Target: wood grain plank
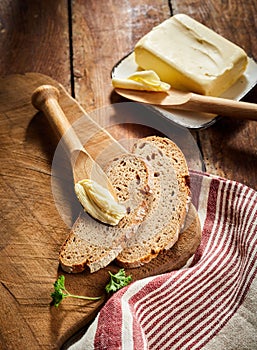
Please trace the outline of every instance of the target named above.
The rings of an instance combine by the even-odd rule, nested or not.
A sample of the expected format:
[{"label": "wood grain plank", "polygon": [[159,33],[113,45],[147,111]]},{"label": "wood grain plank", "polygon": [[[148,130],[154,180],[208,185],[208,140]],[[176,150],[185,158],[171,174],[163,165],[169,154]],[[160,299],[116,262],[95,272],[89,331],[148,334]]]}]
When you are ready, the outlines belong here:
[{"label": "wood grain plank", "polygon": [[26,349],[59,348],[62,342],[57,337],[55,325],[59,322],[50,308],[50,291],[57,274],[60,243],[67,233],[67,228],[56,209],[51,189],[51,162],[57,143],[48,124],[42,116],[36,113],[30,102],[30,96],[33,90],[38,84],[52,81],[45,79],[35,79],[29,90],[22,84],[24,73],[33,71],[45,73],[60,81],[70,92],[70,59],[68,13],[67,1],[63,0],[57,2],[32,0],[16,1],[2,0],[0,4],[0,75],[6,77],[10,74],[21,73],[15,83],[8,84],[8,80],[1,80],[0,87],[1,110],[0,115],[0,141],[1,171],[0,177],[1,215],[0,269],[1,285],[1,314],[0,349]]},{"label": "wood grain plank", "polygon": [[1,0],[0,5],[0,76],[16,73],[35,72],[39,72],[50,76],[59,81],[70,91],[70,60],[69,37],[68,14],[67,0],[54,1],[26,0],[21,1],[17,0]]},{"label": "wood grain plank", "polygon": [[[0,268],[1,286],[1,314],[0,349],[28,349],[57,348],[62,344],[56,339],[55,318],[49,311],[51,285],[56,278],[58,266],[57,258],[60,246],[60,237],[66,237],[67,228],[57,212],[51,190],[51,163],[56,145],[47,122],[35,112],[30,103],[30,96],[18,79],[15,84],[0,84],[0,96],[1,102],[0,125],[1,172],[0,176],[1,216]],[[16,1],[2,0],[0,4],[0,76],[6,76],[10,74],[36,71],[51,75],[63,83],[70,91],[70,61],[68,15],[67,2],[62,0],[57,2],[32,0]],[[40,80],[34,82],[36,87]],[[14,113],[10,112],[10,105]]]},{"label": "wood grain plank", "polygon": [[170,15],[168,1],[153,1],[149,0],[141,2],[133,0],[129,1],[119,1],[117,0],[104,2],[91,0],[87,1],[80,0],[73,3],[72,9],[73,17],[73,60],[75,80],[75,94],[76,98],[87,111],[91,111],[109,104],[120,101],[119,97],[112,95],[112,87],[110,77],[110,73],[112,68],[119,60],[133,49],[134,45],[138,39],[155,25],[166,18]]}]

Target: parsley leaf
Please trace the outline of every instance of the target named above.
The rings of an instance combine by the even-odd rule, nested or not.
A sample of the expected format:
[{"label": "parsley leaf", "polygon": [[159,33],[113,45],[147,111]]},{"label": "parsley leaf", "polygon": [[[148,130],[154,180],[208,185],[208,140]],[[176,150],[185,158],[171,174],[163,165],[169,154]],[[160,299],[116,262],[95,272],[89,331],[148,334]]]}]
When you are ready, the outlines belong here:
[{"label": "parsley leaf", "polygon": [[116,274],[112,274],[109,270],[109,273],[111,277],[110,282],[106,285],[105,290],[106,288],[107,293],[114,292],[115,292],[123,287],[127,285],[131,282],[132,278],[131,276],[126,276],[124,269],[120,269]]},{"label": "parsley leaf", "polygon": [[55,281],[54,286],[54,291],[55,292],[51,293],[52,300],[52,304],[57,308],[62,301],[62,300],[68,297],[77,298],[87,300],[98,300],[102,298],[100,297],[88,297],[84,296],[76,295],[69,293],[65,287],[65,279],[64,275],[62,275]]}]

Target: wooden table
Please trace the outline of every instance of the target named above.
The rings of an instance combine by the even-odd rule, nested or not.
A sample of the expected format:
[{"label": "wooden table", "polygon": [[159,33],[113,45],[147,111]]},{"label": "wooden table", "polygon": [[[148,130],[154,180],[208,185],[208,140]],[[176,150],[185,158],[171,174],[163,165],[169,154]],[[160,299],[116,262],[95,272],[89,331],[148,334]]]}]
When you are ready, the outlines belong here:
[{"label": "wooden table", "polygon": [[[113,66],[118,60],[131,51],[139,38],[154,26],[173,14],[185,13],[207,25],[222,35],[244,48],[248,55],[257,60],[257,25],[256,21],[257,5],[256,0],[236,0],[232,1],[214,0],[130,0],[126,1],[110,0],[45,1],[37,0],[2,0],[0,4],[0,76],[30,72],[42,73],[61,83],[72,96],[89,112],[123,100],[112,92],[110,73]],[[1,174],[0,203],[1,210],[0,271],[1,286],[0,349],[58,349],[64,341],[77,330],[72,324],[72,319],[69,315],[83,312],[71,304],[61,310],[52,310],[49,306],[49,292],[58,267],[58,251],[62,240],[68,229],[58,214],[51,196],[51,163],[56,144],[52,142],[49,127],[46,122],[37,116],[28,122],[24,132],[24,124],[19,123],[19,116],[12,111],[12,118],[6,113],[0,115]],[[190,131],[200,148],[207,172],[239,181],[257,190],[257,123],[253,121],[234,120],[230,118],[220,118],[214,125],[206,129]],[[94,291],[94,280],[90,277],[82,282],[83,276],[74,276],[75,283],[86,283]],[[28,251],[29,241],[36,238],[38,243],[34,252]],[[255,88],[244,100],[257,103]],[[8,242],[13,242],[19,253],[14,254]],[[44,244],[49,244],[49,251],[43,249]],[[62,329],[69,326],[69,331],[60,333]],[[19,110],[21,121],[25,118]],[[34,268],[31,273],[31,262]],[[129,128],[127,134],[132,132]]]}]

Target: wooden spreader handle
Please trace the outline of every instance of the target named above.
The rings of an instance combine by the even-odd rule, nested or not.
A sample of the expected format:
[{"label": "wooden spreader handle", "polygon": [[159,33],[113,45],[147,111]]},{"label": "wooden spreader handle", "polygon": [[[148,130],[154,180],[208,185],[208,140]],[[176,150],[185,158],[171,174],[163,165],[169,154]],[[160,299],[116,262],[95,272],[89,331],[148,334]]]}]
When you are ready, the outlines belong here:
[{"label": "wooden spreader handle", "polygon": [[58,89],[50,85],[42,85],[35,90],[32,96],[32,103],[36,109],[42,111],[47,118],[50,124],[57,134],[58,137],[63,140],[67,150],[70,155],[75,151],[84,149],[80,141],[64,113],[58,102],[59,98],[59,93]]},{"label": "wooden spreader handle", "polygon": [[32,95],[32,103],[36,109],[42,111],[55,131],[56,131],[59,137],[63,141],[69,156],[72,165],[74,182],[77,182],[84,179],[92,179],[110,191],[116,199],[116,194],[114,189],[108,178],[102,169],[86,150],[79,139],[60,106],[58,101],[59,97],[59,93],[58,89],[50,85],[42,85],[36,89]]},{"label": "wooden spreader handle", "polygon": [[[192,93],[190,99],[184,104],[184,108],[188,108],[192,110],[210,113],[217,114],[224,116],[233,117],[243,119],[248,119],[257,120],[257,104],[244,102],[221,98],[209,96],[205,96]],[[179,106],[182,108],[183,105]]]}]

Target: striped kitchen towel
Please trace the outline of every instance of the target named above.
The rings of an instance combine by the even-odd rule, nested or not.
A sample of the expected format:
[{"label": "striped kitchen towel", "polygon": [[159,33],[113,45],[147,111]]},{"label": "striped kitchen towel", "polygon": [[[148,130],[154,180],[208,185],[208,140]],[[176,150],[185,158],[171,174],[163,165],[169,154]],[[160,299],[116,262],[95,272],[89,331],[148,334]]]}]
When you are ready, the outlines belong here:
[{"label": "striped kitchen towel", "polygon": [[193,201],[198,210],[202,228],[202,241],[190,266],[183,269],[137,281],[122,289],[110,298],[86,333],[78,342],[71,346],[69,350],[94,349],[123,350],[138,349],[213,349],[217,350],[252,349],[257,349],[257,319],[256,315],[257,305],[257,231],[256,227],[257,219],[257,192],[239,183],[205,174],[192,172],[191,177],[193,192]]}]

